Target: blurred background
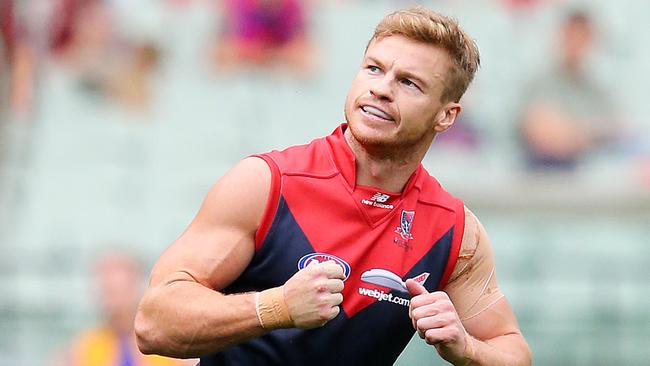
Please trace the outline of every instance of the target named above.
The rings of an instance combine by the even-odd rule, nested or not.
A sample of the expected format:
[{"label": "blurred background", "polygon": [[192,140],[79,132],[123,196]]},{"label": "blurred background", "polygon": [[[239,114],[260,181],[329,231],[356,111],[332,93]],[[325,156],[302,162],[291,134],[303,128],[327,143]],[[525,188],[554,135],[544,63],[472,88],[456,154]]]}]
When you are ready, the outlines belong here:
[{"label": "blurred background", "polygon": [[[424,163],[449,191],[465,200],[486,226],[495,247],[500,285],[513,305],[538,365],[650,365],[650,133],[649,72],[650,2],[639,0],[438,0],[434,1],[328,0],[0,0],[0,365],[103,365],[113,359],[132,366],[138,357],[128,336],[111,338],[106,334],[129,334],[128,322],[151,265],[192,219],[210,185],[238,160],[249,154],[306,142],[331,132],[343,119],[343,101],[375,24],[391,10],[418,3],[459,19],[481,49],[482,67],[463,101],[464,110],[454,127],[436,140]],[[443,365],[432,349],[416,338],[399,359],[397,365]],[[164,364],[165,360],[149,361],[140,364]]]}]

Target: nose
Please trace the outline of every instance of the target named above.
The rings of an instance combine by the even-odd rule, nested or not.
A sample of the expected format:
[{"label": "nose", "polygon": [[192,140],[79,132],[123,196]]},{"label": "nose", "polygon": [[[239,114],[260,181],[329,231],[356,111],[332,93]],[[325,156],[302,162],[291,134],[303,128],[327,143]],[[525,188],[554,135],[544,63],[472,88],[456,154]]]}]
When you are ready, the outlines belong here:
[{"label": "nose", "polygon": [[371,95],[380,100],[392,101],[393,97],[392,80],[389,75],[385,75],[385,76],[377,79],[371,85],[369,90]]}]

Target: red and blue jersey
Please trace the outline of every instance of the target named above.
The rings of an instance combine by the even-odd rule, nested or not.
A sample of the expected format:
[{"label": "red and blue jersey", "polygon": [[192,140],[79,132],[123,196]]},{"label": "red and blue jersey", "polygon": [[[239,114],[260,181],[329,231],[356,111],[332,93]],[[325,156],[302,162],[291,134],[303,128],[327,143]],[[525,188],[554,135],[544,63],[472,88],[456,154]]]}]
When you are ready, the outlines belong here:
[{"label": "red and blue jersey", "polygon": [[256,236],[256,252],[246,271],[223,292],[232,293],[262,290],[282,285],[298,271],[313,261],[334,260],[343,267],[346,275],[341,313],[319,329],[277,329],[263,336],[236,345],[201,359],[201,365],[392,365],[412,337],[414,330],[408,315],[409,295],[403,282],[412,277],[430,291],[442,289],[448,281],[457,259],[464,227],[464,204],[446,192],[434,178],[420,165],[412,175],[401,194],[356,185],[355,158],[343,135],[346,127],[344,123],[330,136],[317,139],[308,144],[258,155],[267,162],[272,172],[271,196]]}]

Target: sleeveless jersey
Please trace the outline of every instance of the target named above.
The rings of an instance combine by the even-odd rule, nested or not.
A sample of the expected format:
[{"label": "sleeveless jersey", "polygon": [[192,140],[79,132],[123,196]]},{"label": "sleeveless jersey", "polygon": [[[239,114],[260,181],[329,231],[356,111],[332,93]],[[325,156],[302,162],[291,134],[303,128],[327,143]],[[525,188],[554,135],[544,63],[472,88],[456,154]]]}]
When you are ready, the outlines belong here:
[{"label": "sleeveless jersey", "polygon": [[[294,328],[274,330],[264,336],[241,343],[201,359],[201,365],[392,365],[415,332],[408,314],[410,297],[404,284],[405,279],[413,278],[430,291],[440,290],[447,282],[456,262],[464,228],[464,204],[442,189],[439,183],[420,165],[409,179],[402,193],[396,195],[379,190],[369,191],[368,197],[359,196],[355,181],[355,158],[343,135],[347,126],[343,123],[332,135],[314,140],[309,144],[258,155],[267,162],[272,172],[271,192],[261,224],[256,234],[256,252],[250,264],[238,279],[225,289],[225,293],[258,291],[282,285],[299,270],[315,261],[334,260],[343,267],[346,277],[340,314],[322,327],[308,330]],[[378,215],[376,210],[386,211]]]}]

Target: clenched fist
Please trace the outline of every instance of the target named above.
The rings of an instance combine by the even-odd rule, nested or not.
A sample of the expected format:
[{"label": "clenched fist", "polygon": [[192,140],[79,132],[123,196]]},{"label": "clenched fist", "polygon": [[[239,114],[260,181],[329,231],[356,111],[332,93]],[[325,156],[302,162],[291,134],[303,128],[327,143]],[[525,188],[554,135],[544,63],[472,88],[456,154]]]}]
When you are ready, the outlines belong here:
[{"label": "clenched fist", "polygon": [[441,291],[429,293],[424,287],[413,280],[406,280],[406,286],[412,297],[410,302],[409,315],[419,336],[429,344],[434,345],[441,357],[453,364],[462,364],[471,362],[473,350],[472,340],[467,334],[459,318],[454,306],[446,293]]},{"label": "clenched fist", "polygon": [[295,327],[306,329],[320,327],[337,316],[340,311],[339,305],[343,302],[342,290],[344,289],[344,281],[345,277],[343,268],[334,261],[327,261],[322,263],[312,264],[299,271],[284,284],[284,298]]}]

